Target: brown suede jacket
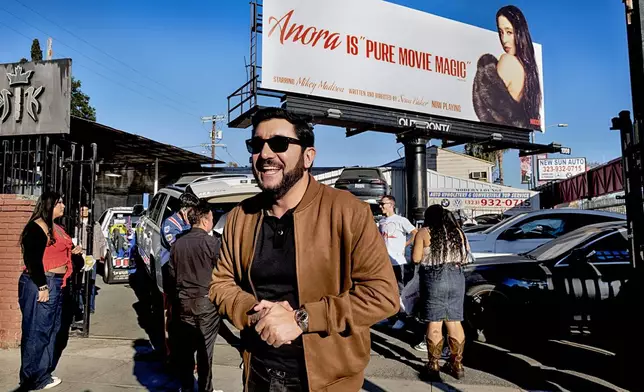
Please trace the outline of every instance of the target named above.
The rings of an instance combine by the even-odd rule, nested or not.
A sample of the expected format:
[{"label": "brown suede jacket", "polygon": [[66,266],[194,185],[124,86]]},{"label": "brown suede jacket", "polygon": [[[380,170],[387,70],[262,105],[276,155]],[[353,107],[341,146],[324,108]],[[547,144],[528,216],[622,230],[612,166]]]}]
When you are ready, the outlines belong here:
[{"label": "brown suede jacket", "polygon": [[[396,281],[386,247],[378,230],[369,207],[349,193],[323,185],[310,176],[309,186],[303,198],[294,212],[296,264],[300,305],[305,307],[309,315],[309,330],[303,337],[305,359],[310,391],[360,391],[364,380],[364,371],[370,359],[370,326],[397,313],[399,306],[399,295]],[[248,328],[248,313],[257,302],[250,276],[250,268],[255,250],[256,241],[262,221],[262,208],[267,206],[261,194],[243,202],[229,213],[224,231],[220,257],[213,272],[209,298],[218,306],[221,314],[225,316],[240,330]],[[250,355],[247,351],[243,354],[246,372],[249,368]]]}]

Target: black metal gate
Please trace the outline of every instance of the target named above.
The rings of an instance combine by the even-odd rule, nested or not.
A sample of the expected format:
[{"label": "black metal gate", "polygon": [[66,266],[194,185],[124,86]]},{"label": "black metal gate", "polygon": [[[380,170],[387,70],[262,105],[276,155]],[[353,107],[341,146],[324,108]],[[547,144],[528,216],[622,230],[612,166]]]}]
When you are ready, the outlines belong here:
[{"label": "black metal gate", "polygon": [[[0,139],[3,153],[1,174],[2,184],[2,193],[40,196],[44,191],[53,190],[62,195],[65,206],[65,213],[58,223],[63,226],[70,236],[75,237],[79,233],[87,238],[85,253],[90,256],[93,252],[93,231],[90,224],[86,233],[82,232],[82,225],[80,217],[80,209],[83,205],[89,208],[89,222],[94,222],[95,183],[97,164],[97,147],[95,143],[85,146],[66,140],[64,136],[31,136],[27,137],[12,137]],[[73,285],[73,292],[68,293],[74,300],[78,299],[81,291],[84,297],[83,303],[84,307],[82,325],[77,325],[78,335],[87,337],[89,333],[90,318],[89,303],[91,270],[84,273],[82,281],[84,286],[83,290],[77,285]]]}]

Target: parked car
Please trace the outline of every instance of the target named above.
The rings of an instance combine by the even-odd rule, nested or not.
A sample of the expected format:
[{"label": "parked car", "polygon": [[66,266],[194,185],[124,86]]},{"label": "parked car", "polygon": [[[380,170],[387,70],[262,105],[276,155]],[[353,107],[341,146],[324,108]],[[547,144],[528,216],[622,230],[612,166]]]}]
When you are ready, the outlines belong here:
[{"label": "parked car", "polygon": [[252,175],[245,175],[207,174],[206,176],[198,177],[184,187],[174,186],[161,189],[152,199],[148,209],[140,220],[136,228],[136,242],[138,252],[148,273],[156,283],[158,289],[162,294],[163,290],[161,267],[159,257],[161,250],[161,237],[160,228],[164,220],[180,209],[179,197],[185,190],[190,190],[200,198],[208,201],[212,206],[214,220],[215,224],[220,216],[231,210],[240,202],[260,192],[255,180]]},{"label": "parked car", "polygon": [[98,220],[102,232],[107,244],[107,248],[101,268],[104,283],[109,284],[127,282],[130,271],[135,265],[134,261],[130,255],[133,231],[143,211],[143,205],[138,205],[133,207],[117,207],[109,208],[103,212]]},{"label": "parked car", "polygon": [[480,215],[474,218],[477,224],[482,225],[493,225],[498,223],[513,216],[513,215],[505,213],[499,214],[488,214]]},{"label": "parked car", "polygon": [[553,209],[551,210],[542,210],[518,214],[511,218],[504,220],[493,226],[481,232],[467,232],[466,235],[470,243],[471,249],[475,258],[489,257],[498,254],[516,254],[529,251],[540,245],[576,229],[591,224],[612,221],[626,221],[626,215],[616,213],[590,210],[568,209]]},{"label": "parked car", "polygon": [[486,230],[493,226],[494,225],[488,224],[480,224],[476,225],[464,225],[462,230],[466,233],[472,233],[481,232]]},{"label": "parked car", "polygon": [[544,333],[551,336],[571,333],[576,330],[585,330],[600,336],[611,332],[615,320],[619,318],[620,290],[634,272],[630,260],[630,245],[625,222],[618,221],[588,225],[561,236],[526,253],[486,258],[464,267],[466,282],[465,320],[471,336],[491,340],[507,338],[525,334],[532,340],[535,335]]},{"label": "parked car", "polygon": [[386,181],[382,171],[378,168],[358,167],[344,168],[341,174],[335,184],[335,188],[340,189],[347,190],[360,199],[378,199],[391,193],[391,187]]}]

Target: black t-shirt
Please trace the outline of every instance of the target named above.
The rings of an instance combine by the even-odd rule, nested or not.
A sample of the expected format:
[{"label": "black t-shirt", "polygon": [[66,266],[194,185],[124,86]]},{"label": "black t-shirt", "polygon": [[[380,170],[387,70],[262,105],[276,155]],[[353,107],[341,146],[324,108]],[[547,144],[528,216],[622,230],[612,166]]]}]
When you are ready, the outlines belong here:
[{"label": "black t-shirt", "polygon": [[[281,218],[265,215],[260,231],[255,253],[251,268],[251,279],[257,295],[260,300],[266,300],[274,302],[287,301],[293,309],[299,309],[294,232],[293,211],[291,210]],[[301,335],[290,344],[275,348],[264,342],[253,328],[249,336],[249,347],[253,359],[259,362],[265,367],[283,371],[289,374],[298,375],[304,371],[304,355]]]}]

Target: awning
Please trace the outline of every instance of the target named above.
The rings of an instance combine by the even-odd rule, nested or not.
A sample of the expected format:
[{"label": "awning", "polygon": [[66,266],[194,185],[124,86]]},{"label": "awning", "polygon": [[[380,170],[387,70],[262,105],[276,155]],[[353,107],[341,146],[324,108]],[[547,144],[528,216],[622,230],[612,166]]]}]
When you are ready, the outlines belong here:
[{"label": "awning", "polygon": [[95,122],[72,116],[71,121],[71,129],[69,137],[72,141],[86,146],[92,143],[97,143],[100,163],[105,164],[134,166],[152,164],[158,159],[161,164],[193,165],[220,163],[224,162],[180,148],[120,130]]}]

